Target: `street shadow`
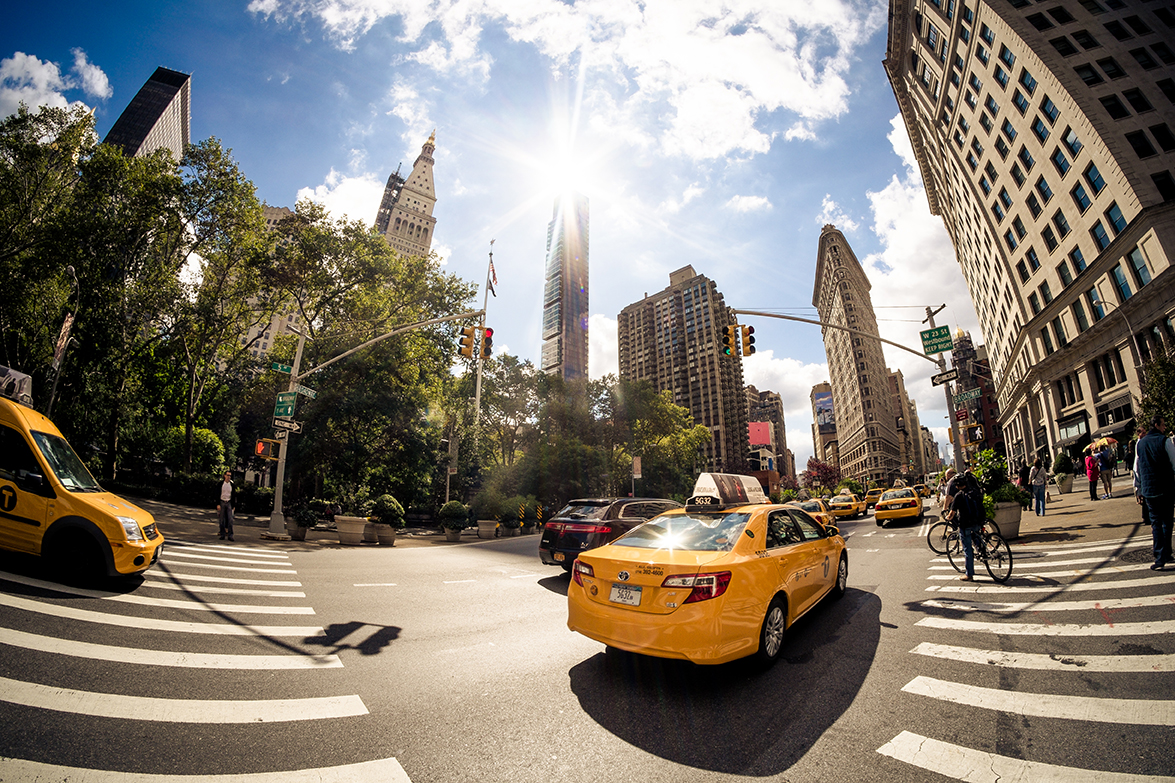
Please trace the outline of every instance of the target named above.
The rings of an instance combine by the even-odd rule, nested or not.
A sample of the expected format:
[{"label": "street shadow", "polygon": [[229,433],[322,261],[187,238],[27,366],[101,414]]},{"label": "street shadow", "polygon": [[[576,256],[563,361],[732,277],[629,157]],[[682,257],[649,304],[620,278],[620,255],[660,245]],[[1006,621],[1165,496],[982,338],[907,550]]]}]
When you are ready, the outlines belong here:
[{"label": "street shadow", "polygon": [[881,600],[873,594],[850,588],[840,601],[826,599],[788,630],[780,661],[766,671],[748,659],[718,666],[700,666],[687,662],[630,654],[610,648],[576,665],[569,671],[570,685],[586,714],[616,737],[658,757],[690,767],[722,773],[764,777],[779,775],[797,762],[853,702],[873,662],[879,642]]},{"label": "street shadow", "polygon": [[[351,621],[346,623],[336,623],[325,627],[325,635],[303,638],[302,643],[307,645],[328,648],[329,653],[336,654],[343,650],[357,650],[363,655],[378,655],[394,640],[398,638],[402,629],[396,626],[377,626],[357,621]],[[375,632],[368,634],[356,643],[344,641],[366,627],[376,627]]]},{"label": "street shadow", "polygon": [[572,574],[561,571],[559,573],[539,580],[537,584],[552,592],[566,597],[568,593],[568,589]]}]

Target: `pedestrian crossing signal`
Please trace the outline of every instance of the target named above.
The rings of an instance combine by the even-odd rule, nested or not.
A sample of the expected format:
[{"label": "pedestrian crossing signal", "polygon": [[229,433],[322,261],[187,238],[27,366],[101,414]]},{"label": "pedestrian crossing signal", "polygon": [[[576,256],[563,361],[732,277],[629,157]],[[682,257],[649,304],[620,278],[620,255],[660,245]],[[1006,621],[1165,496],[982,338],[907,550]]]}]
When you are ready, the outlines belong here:
[{"label": "pedestrian crossing signal", "polygon": [[256,441],[255,450],[255,456],[262,459],[273,460],[279,459],[280,442],[276,440],[266,439],[260,439]]}]

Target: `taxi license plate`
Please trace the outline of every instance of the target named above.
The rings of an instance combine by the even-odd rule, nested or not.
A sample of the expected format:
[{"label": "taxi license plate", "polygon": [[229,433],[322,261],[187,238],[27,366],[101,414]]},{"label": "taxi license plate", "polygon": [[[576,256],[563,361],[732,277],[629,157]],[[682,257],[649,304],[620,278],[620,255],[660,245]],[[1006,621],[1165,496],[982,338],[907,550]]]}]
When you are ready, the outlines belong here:
[{"label": "taxi license plate", "polygon": [[564,561],[565,557],[564,553],[554,553],[553,558],[555,561],[560,562]]},{"label": "taxi license plate", "polygon": [[642,586],[619,584],[612,584],[609,598],[611,602],[634,606],[640,606]]}]

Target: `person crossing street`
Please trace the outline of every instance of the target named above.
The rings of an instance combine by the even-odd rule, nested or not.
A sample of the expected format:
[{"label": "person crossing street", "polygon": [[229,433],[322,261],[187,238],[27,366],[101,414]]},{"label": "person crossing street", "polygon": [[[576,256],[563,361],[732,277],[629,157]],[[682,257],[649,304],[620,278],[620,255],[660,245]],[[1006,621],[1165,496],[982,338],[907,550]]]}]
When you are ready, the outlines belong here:
[{"label": "person crossing street", "polygon": [[1172,562],[1172,528],[1175,511],[1175,446],[1166,435],[1166,422],[1162,414],[1153,416],[1150,430],[1137,442],[1134,470],[1134,490],[1137,502],[1142,506],[1144,520],[1152,526],[1153,550],[1155,560],[1151,570],[1165,570],[1166,565]]}]

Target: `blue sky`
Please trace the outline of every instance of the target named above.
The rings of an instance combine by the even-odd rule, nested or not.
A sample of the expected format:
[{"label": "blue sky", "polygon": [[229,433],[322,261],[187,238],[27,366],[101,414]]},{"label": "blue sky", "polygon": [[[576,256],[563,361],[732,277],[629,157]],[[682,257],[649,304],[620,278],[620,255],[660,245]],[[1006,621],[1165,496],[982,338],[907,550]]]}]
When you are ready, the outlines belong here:
[{"label": "blue sky", "polygon": [[[0,116],[12,112],[20,99],[31,105],[81,103],[96,109],[98,132],[103,136],[157,65],[192,74],[192,138],[218,137],[231,150],[265,202],[292,207],[299,197],[315,198],[336,213],[372,222],[387,175],[402,163],[406,172],[435,127],[436,249],[451,272],[482,285],[491,238],[499,285],[488,307],[496,348],[537,362],[546,230],[556,193],[573,186],[591,199],[590,274],[592,377],[616,371],[615,319],[623,307],[668,285],[669,272],[687,264],[714,279],[731,307],[816,317],[812,302],[817,239],[824,223],[840,227],[869,274],[882,336],[916,348],[925,306],[947,304],[936,322],[982,335],[944,227],[930,212],[884,68],[887,5],[883,2],[695,2],[688,0],[431,0],[241,0],[197,3],[22,3],[8,9],[0,40]],[[776,320],[743,318],[756,326],[758,353],[745,361],[746,382],[784,395],[789,445],[801,470],[811,452],[809,388],[829,376],[819,328]],[[945,447],[946,404],[930,363],[886,346],[888,366],[902,370],[923,421]]]}]

